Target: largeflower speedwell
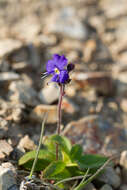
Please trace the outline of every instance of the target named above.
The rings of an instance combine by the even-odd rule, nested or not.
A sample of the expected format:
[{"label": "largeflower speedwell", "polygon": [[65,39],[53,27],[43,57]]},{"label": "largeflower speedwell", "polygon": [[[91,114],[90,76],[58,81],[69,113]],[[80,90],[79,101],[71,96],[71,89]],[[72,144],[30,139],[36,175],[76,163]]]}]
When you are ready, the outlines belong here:
[{"label": "largeflower speedwell", "polygon": [[65,84],[69,82],[70,80],[69,76],[69,72],[74,69],[74,65],[72,64],[68,64],[68,62],[67,58],[63,55],[54,54],[52,59],[47,62],[46,67],[47,72],[44,73],[44,77],[50,75],[52,75],[52,79],[51,80],[52,82],[56,82],[60,84]]}]

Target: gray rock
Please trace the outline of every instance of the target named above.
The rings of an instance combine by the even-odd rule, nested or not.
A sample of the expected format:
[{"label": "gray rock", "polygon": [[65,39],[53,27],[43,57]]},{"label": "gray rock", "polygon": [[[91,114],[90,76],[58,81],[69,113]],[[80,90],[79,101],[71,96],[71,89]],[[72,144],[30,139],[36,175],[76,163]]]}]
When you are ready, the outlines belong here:
[{"label": "gray rock", "polygon": [[114,77],[115,80],[116,78],[116,85],[117,91],[117,95],[123,96],[127,97],[127,87],[126,89],[127,83],[127,72],[120,72],[122,73],[117,73]]},{"label": "gray rock", "polygon": [[0,62],[0,71],[3,72],[8,72],[10,68],[9,62],[5,60],[1,59]]},{"label": "gray rock", "polygon": [[9,55],[9,59],[12,66],[15,62],[16,63],[23,62],[28,60],[29,56],[29,54],[27,46],[23,45],[25,46],[23,46],[19,49],[10,54]]},{"label": "gray rock", "polygon": [[121,0],[119,3],[119,0],[108,0],[104,1],[101,1],[101,5],[103,9],[104,10],[107,17],[111,19],[112,17],[112,19],[117,17],[120,16],[126,15],[127,11],[127,5],[126,0]]},{"label": "gray rock", "polygon": [[111,95],[114,91],[114,85],[111,77],[109,73],[105,72],[86,72],[88,73],[80,72],[75,72],[72,74],[72,78],[75,82],[76,80],[77,86],[78,84],[81,89],[81,87],[85,89],[85,88],[88,89],[88,87],[93,89],[97,92],[104,95]]},{"label": "gray rock", "polygon": [[0,118],[0,139],[4,138],[5,134],[6,135],[9,125],[7,121],[1,117]]},{"label": "gray rock", "polygon": [[121,183],[121,179],[120,178],[116,173],[113,168],[109,167],[106,167],[104,173],[98,177],[99,182],[100,181],[108,184],[115,188],[118,188],[119,187]]},{"label": "gray rock", "polygon": [[16,50],[20,48],[21,48],[22,44],[20,41],[12,39],[3,39],[5,40],[1,40],[0,43],[0,57],[3,57],[9,54],[10,53],[11,53]]},{"label": "gray rock", "polygon": [[120,165],[123,166],[121,173],[122,171],[122,178],[125,183],[127,183],[127,151],[123,151],[121,154],[120,161]]},{"label": "gray rock", "polygon": [[32,111],[30,115],[30,119],[37,122],[42,122],[42,121],[44,114],[48,112],[48,116],[46,120],[46,123],[52,123],[52,124],[57,122],[57,106],[55,105],[46,105],[42,104],[37,106],[36,106]]},{"label": "gray rock", "polygon": [[17,123],[19,123],[21,121],[23,114],[23,109],[20,107],[16,107],[12,110],[12,114],[11,117],[12,115],[12,120],[16,122]]},{"label": "gray rock", "polygon": [[13,32],[17,34],[15,35],[19,37],[19,38],[25,40],[23,41],[32,42],[36,39],[36,37],[40,31],[41,30],[40,26],[41,27],[36,16],[33,15],[33,17],[30,13],[30,15],[23,17],[24,18],[19,21],[21,22],[18,22],[15,26],[14,28],[13,26]]},{"label": "gray rock", "polygon": [[85,186],[82,190],[96,190],[96,189],[92,183],[89,183],[89,184]]},{"label": "gray rock", "polygon": [[100,34],[104,33],[105,35],[104,31],[105,27],[103,26],[105,26],[105,22],[106,20],[105,16],[101,15],[102,16],[97,15],[93,15],[95,16],[90,17],[89,22],[91,25],[92,26],[97,29],[98,33]]},{"label": "gray rock", "polygon": [[3,72],[1,73],[0,74],[0,82],[13,81],[21,79],[19,78],[21,77],[17,74],[13,72]]},{"label": "gray rock", "polygon": [[[0,114],[1,118],[0,116],[0,138],[2,138],[2,136],[4,137],[3,135],[7,133],[5,132],[9,129],[9,125],[10,126],[8,121],[7,120],[12,120],[16,122],[19,122],[23,117],[23,111],[25,107],[25,105],[20,103],[15,104],[15,102],[10,102],[6,101],[1,98],[0,99],[0,106],[1,104]],[[6,117],[6,120],[3,119],[4,118]]]},{"label": "gray rock", "polygon": [[[22,127],[19,126],[22,126],[18,124],[13,121],[12,123],[11,121],[11,127],[9,127],[8,132],[7,134],[9,139],[10,139],[10,142],[12,146],[16,146],[18,143],[20,138],[22,138],[23,134]],[[13,151],[15,152],[15,148]],[[12,153],[13,155],[13,152]]]},{"label": "gray rock", "polygon": [[13,184],[12,186],[7,189],[9,190],[18,190],[18,188],[16,184]]},{"label": "gray rock", "polygon": [[[115,48],[117,49],[115,50],[119,50],[116,52],[120,53],[124,52],[124,51],[127,46],[126,41],[127,43],[127,38],[126,34],[127,30],[127,17],[123,17],[123,20],[122,18],[119,24],[115,34],[117,40],[116,43],[118,44],[114,44],[114,43],[112,44],[119,46]],[[127,6],[126,7],[127,9]]]},{"label": "gray rock", "polygon": [[110,185],[106,184],[99,190],[113,190],[113,189]]},{"label": "gray rock", "polygon": [[63,8],[60,12],[56,12],[51,15],[51,17],[49,17],[47,21],[48,25],[47,25],[45,30],[46,30],[50,33],[59,33],[68,37],[75,38],[73,39],[83,40],[87,39],[88,35],[88,29],[86,25],[82,23],[82,22],[75,13],[74,9],[71,7],[65,7],[67,8]]},{"label": "gray rock", "polygon": [[122,152],[121,155],[120,159],[120,163],[123,167],[127,169],[127,150],[126,150]]},{"label": "gray rock", "polygon": [[40,59],[39,55],[37,51],[37,48],[33,45],[35,44],[30,43],[30,45],[29,43],[27,47],[28,47],[29,54],[29,58],[28,62],[33,68],[38,69],[38,68],[40,64]]},{"label": "gray rock", "polygon": [[21,81],[14,81],[16,82],[12,82],[9,87],[9,91],[10,90],[8,94],[10,100],[17,102],[20,102],[30,106],[34,106],[38,104],[37,94],[35,90],[33,88]]},{"label": "gray rock", "polygon": [[[3,158],[6,157],[6,154],[8,157],[13,150],[12,146],[7,142],[5,141],[7,140],[0,140],[0,158]],[[3,156],[4,157],[2,157],[2,156]]]},{"label": "gray rock", "polygon": [[42,34],[38,36],[36,44],[37,42],[38,46],[42,45],[50,47],[51,46],[55,46],[57,42],[57,39],[55,35],[54,34],[48,35]]},{"label": "gray rock", "polygon": [[16,177],[16,169],[13,164],[12,166],[12,163],[8,162],[4,162],[4,164],[3,162],[1,166],[4,168],[8,168],[13,171],[13,173]]},{"label": "gray rock", "polygon": [[120,186],[119,190],[127,190],[127,185],[125,184],[124,184]]},{"label": "gray rock", "polygon": [[73,101],[68,98],[64,97],[62,103],[62,109],[66,112],[70,114],[73,114],[79,111],[79,109],[78,105],[73,102]]},{"label": "gray rock", "polygon": [[29,66],[27,62],[25,61],[23,62],[13,63],[12,66],[13,70],[17,71],[18,72],[23,72],[27,70]]},{"label": "gray rock", "polygon": [[127,113],[127,98],[122,98],[120,103],[120,107],[123,112]]},{"label": "gray rock", "polygon": [[13,170],[14,169],[9,168],[11,167],[6,167],[3,165],[1,166],[0,167],[0,190],[6,190],[10,189],[13,190],[11,188],[15,186],[15,190],[19,189],[17,188],[16,187],[16,183],[15,174]]},{"label": "gray rock", "polygon": [[34,143],[29,137],[30,136],[26,135],[22,138],[21,139],[17,147],[17,148],[23,152],[25,152],[25,149],[30,150],[36,149],[36,145]]},{"label": "gray rock", "polygon": [[59,94],[59,89],[55,83],[51,84],[50,86],[50,84],[46,86],[40,91],[39,95],[39,99],[40,99],[42,103],[46,104],[50,104],[58,100]]},{"label": "gray rock", "polygon": [[[71,141],[82,145],[84,152],[91,153],[97,153],[112,156],[110,155],[118,153],[121,151],[127,149],[127,130],[125,129],[121,129],[120,127],[116,127],[112,125],[112,123],[108,120],[106,120],[102,117],[98,115],[89,115],[84,117],[79,120],[68,123],[63,132],[64,135],[68,137]],[[114,133],[115,130],[115,135]]]}]

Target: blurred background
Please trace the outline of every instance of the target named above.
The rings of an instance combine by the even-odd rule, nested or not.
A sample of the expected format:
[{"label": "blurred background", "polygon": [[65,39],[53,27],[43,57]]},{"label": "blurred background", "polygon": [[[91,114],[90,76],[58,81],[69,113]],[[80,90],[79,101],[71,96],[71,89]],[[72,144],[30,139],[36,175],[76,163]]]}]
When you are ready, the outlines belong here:
[{"label": "blurred background", "polygon": [[[38,142],[43,115],[45,111],[49,110],[49,115],[46,126],[46,134],[56,131],[56,123],[57,119],[56,114],[59,93],[59,89],[54,83],[47,85],[47,83],[51,78],[41,79],[42,74],[45,70],[46,61],[52,58],[53,53],[63,54],[67,57],[69,61],[75,64],[75,69],[71,74],[71,83],[66,86],[66,94],[63,101],[63,119],[62,126],[64,130],[64,134],[71,138],[72,142],[76,142],[82,144],[85,152],[95,153],[97,152],[108,155],[127,149],[127,53],[127,0],[30,0],[0,0],[0,96],[0,139],[11,146],[11,151],[18,147],[23,151],[34,148],[33,144]],[[1,150],[1,156],[6,157]]]}]

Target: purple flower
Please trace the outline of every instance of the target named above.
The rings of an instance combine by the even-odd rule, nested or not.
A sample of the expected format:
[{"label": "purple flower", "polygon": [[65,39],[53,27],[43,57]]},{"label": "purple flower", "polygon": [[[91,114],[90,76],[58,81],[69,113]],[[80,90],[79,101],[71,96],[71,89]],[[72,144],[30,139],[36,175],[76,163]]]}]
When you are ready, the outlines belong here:
[{"label": "purple flower", "polygon": [[47,72],[43,74],[45,74],[45,76],[44,77],[51,74],[52,76],[51,82],[52,80],[52,82],[56,82],[60,84],[65,84],[69,82],[70,81],[69,77],[69,73],[73,68],[73,66],[70,66],[74,64],[68,64],[68,62],[67,58],[63,55],[54,54],[52,59],[47,62],[46,67]]}]

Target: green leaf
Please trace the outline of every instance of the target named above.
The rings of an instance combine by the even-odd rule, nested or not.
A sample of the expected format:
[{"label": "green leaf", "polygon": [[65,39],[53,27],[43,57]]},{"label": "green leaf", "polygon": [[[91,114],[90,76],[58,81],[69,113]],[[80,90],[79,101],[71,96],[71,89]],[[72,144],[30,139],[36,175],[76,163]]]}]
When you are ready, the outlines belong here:
[{"label": "green leaf", "polygon": [[65,167],[65,163],[62,161],[56,161],[52,162],[48,167],[46,167],[43,173],[44,178],[47,178],[52,177],[56,175],[61,173],[64,169]]},{"label": "green leaf", "polygon": [[61,183],[56,186],[60,189],[66,190],[64,189],[69,189],[67,185],[68,184],[62,183]]},{"label": "green leaf", "polygon": [[[45,168],[51,161],[55,160],[55,154],[51,153],[53,152],[48,152],[50,151],[43,149],[45,150],[40,150],[39,152],[38,159],[35,169],[35,171],[39,171]],[[28,152],[20,158],[18,163],[20,166],[24,166],[24,168],[29,169],[31,169],[33,161],[34,160],[36,155],[36,151],[35,150],[33,151]]]},{"label": "green leaf", "polygon": [[85,170],[89,168],[90,169],[95,169],[95,170],[101,166],[106,162],[108,158],[107,157],[96,154],[89,154],[83,155],[83,151],[81,146],[79,144],[75,144],[74,146],[73,144],[70,154],[71,160],[74,162],[76,162],[81,170]]},{"label": "green leaf", "polygon": [[76,144],[72,146],[70,153],[71,159],[75,161],[76,160],[81,157],[81,156],[83,152],[81,145],[77,144]]},{"label": "green leaf", "polygon": [[[45,140],[44,139],[44,144],[47,149],[48,150],[49,150],[55,154],[56,156],[56,142],[55,142],[50,138],[53,136],[47,136]],[[62,160],[62,153],[59,147],[58,152],[58,156],[59,160]]]},{"label": "green leaf", "polygon": [[51,140],[51,136],[46,136],[46,138],[44,140],[44,147],[45,145],[47,149],[53,152],[55,152],[56,148],[56,143]]},{"label": "green leaf", "polygon": [[59,145],[63,151],[67,153],[68,155],[70,152],[71,148],[71,144],[69,140],[64,136],[56,135],[52,135],[51,137],[51,141],[56,143],[59,144]]},{"label": "green leaf", "polygon": [[53,177],[55,181],[62,181],[60,180],[66,179],[72,176],[71,175],[71,174],[65,167],[64,170],[58,174]]},{"label": "green leaf", "polygon": [[80,176],[85,174],[85,172],[80,170],[77,164],[75,165],[70,165],[66,167],[67,169],[71,174],[71,176]]},{"label": "green leaf", "polygon": [[[35,167],[34,171],[41,171],[45,169],[50,163],[50,161],[43,159],[38,159]],[[23,165],[24,168],[28,170],[31,170],[34,160],[33,158],[32,160],[30,160],[24,164]]]},{"label": "green leaf", "polygon": [[70,157],[66,152],[62,151],[62,159],[65,164],[66,162],[66,165],[70,165],[73,164],[70,158]]},{"label": "green leaf", "polygon": [[85,170],[89,168],[92,169],[96,169],[102,166],[108,159],[109,158],[100,155],[94,154],[96,155],[92,154],[87,154],[85,155],[84,155],[77,159],[76,161],[79,166],[81,170]]}]

